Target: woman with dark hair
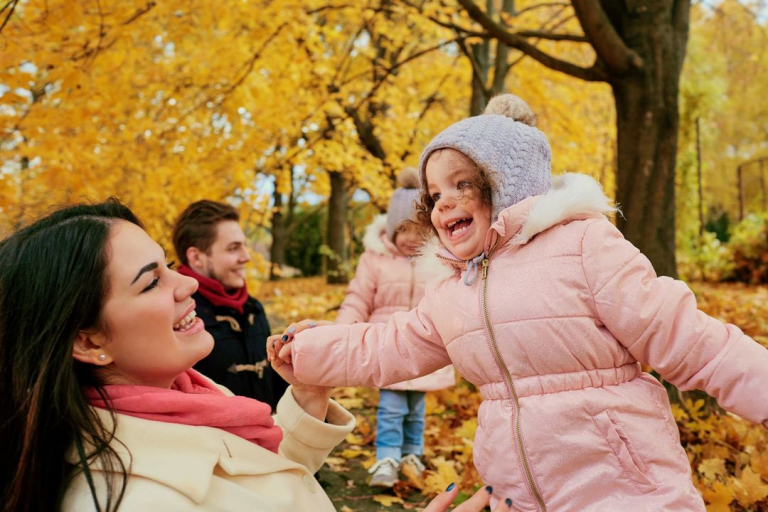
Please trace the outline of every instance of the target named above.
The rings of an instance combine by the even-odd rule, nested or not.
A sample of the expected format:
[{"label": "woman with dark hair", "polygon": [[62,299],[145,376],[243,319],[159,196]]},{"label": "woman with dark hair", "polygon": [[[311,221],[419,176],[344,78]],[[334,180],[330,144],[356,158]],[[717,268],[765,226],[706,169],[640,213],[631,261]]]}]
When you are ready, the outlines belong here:
[{"label": "woman with dark hair", "polygon": [[[101,204],[75,206],[58,211],[0,242],[0,390],[0,437],[4,445],[0,470],[0,505],[5,512],[18,511],[206,510],[333,511],[333,506],[313,476],[329,452],[354,428],[354,417],[330,399],[330,388],[297,384],[288,365],[276,369],[292,386],[285,392],[272,419],[269,405],[248,398],[235,396],[190,368],[209,353],[214,342],[196,317],[192,298],[198,282],[169,269],[163,249],[149,237],[134,214],[115,199]],[[429,511],[443,512],[459,491],[453,487],[430,504]],[[489,502],[485,490],[455,510],[476,511]]]}]

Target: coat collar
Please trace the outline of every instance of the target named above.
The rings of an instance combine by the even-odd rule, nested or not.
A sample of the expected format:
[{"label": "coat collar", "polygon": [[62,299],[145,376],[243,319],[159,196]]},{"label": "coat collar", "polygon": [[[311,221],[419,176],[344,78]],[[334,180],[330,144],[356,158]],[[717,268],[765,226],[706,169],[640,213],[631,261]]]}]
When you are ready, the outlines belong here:
[{"label": "coat collar", "polygon": [[[117,428],[111,445],[116,451],[128,470],[129,476],[140,477],[156,481],[181,493],[199,504],[206,499],[216,467],[229,475],[258,475],[299,468],[297,464],[288,459],[222,430],[209,427],[184,425],[159,422],[117,414]],[[105,410],[92,408],[109,430],[112,425],[110,414]],[[79,457],[74,446],[67,455],[67,461],[79,466]],[[94,471],[105,471],[100,459],[91,459],[90,468]],[[93,447],[86,445],[86,453],[91,452]]]},{"label": "coat collar", "polygon": [[[486,234],[484,251],[487,255],[495,248],[508,244],[512,246],[523,246],[530,242],[535,236],[563,222],[600,217],[619,211],[604,193],[599,183],[588,175],[573,173],[566,173],[554,177],[551,190],[543,195],[530,197],[501,211],[499,215]],[[426,243],[420,252],[417,269],[427,280],[443,280],[466,269],[467,264],[450,253],[435,236]]]}]

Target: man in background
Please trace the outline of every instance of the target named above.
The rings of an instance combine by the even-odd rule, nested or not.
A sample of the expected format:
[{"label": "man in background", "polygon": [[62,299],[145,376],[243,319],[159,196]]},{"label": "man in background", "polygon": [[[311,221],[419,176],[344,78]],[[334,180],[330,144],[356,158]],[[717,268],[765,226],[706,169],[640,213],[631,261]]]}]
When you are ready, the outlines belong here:
[{"label": "man in background", "polygon": [[196,314],[204,322],[205,328],[214,338],[214,348],[210,354],[195,365],[195,369],[238,395],[247,396],[269,404],[274,410],[288,385],[273,371],[266,358],[266,339],[270,334],[270,329],[263,307],[259,301],[248,295],[245,277],[245,266],[250,260],[244,233],[239,224],[239,215],[233,207],[227,204],[206,200],[190,204],[179,217],[173,231],[173,246],[182,263],[179,273],[196,279],[199,283],[198,291],[192,296],[196,303]]}]

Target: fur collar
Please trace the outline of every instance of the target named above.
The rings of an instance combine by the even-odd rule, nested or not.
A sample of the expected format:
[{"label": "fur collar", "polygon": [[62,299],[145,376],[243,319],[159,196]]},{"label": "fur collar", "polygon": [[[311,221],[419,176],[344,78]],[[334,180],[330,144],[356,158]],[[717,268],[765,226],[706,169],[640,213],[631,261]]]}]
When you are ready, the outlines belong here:
[{"label": "fur collar", "polygon": [[445,250],[437,235],[433,234],[428,236],[425,242],[421,247],[415,260],[414,273],[426,282],[436,281],[441,282],[459,273],[460,269],[446,261],[439,259],[438,254]]},{"label": "fur collar", "polygon": [[[572,220],[602,217],[619,211],[604,193],[600,184],[590,176],[576,173],[567,173],[553,177],[552,187],[546,194],[533,198],[532,206],[527,207],[519,203],[503,210],[491,228],[498,237],[498,231],[511,231],[502,235],[501,244],[510,241],[512,245],[521,246],[526,244],[537,235],[565,221]],[[438,254],[447,253],[437,236],[431,236],[421,249],[416,264],[416,272],[427,281],[442,281],[460,273],[463,265],[455,264],[440,259]]]},{"label": "fur collar", "polygon": [[605,194],[600,184],[592,177],[584,174],[572,173],[567,173],[553,177],[552,188],[538,199],[531,209],[523,222],[522,227],[512,240],[512,245],[523,245],[529,242],[536,235],[564,221],[591,218],[598,218],[604,215],[609,215],[619,211]]}]

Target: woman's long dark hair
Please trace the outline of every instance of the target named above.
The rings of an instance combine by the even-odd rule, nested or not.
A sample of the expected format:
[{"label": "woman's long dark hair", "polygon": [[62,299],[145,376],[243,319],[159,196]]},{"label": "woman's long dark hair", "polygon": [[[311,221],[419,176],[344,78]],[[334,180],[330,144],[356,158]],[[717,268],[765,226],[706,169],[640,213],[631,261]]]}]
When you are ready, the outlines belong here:
[{"label": "woman's long dark hair", "polygon": [[84,460],[77,464],[68,463],[65,457],[76,446],[85,446],[84,459],[100,458],[105,470],[107,495],[98,497],[96,509],[116,510],[125,489],[128,469],[109,444],[113,437],[115,423],[105,426],[87,404],[80,386],[94,386],[101,390],[95,366],[77,362],[72,355],[76,335],[81,331],[102,327],[101,311],[108,293],[107,265],[108,259],[107,246],[112,226],[120,220],[142,226],[135,215],[117,200],[111,199],[101,204],[74,206],[60,210],[19,231],[0,243],[0,413],[0,439],[3,445],[0,472],[0,508],[5,511],[59,510],[69,482],[80,471],[85,471],[90,483],[91,475]]}]

